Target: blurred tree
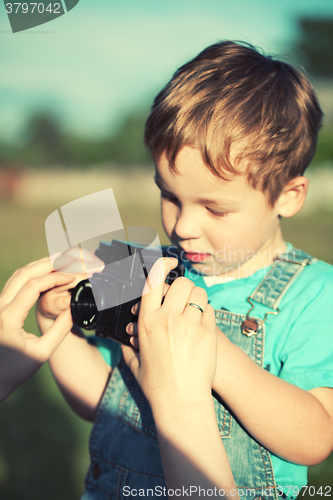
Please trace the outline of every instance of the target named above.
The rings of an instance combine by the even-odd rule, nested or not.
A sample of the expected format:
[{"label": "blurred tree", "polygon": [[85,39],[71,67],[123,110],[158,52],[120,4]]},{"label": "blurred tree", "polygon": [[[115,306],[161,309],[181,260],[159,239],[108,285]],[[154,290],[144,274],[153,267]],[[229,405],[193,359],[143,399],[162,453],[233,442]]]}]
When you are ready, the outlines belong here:
[{"label": "blurred tree", "polygon": [[49,165],[68,163],[68,152],[66,149],[64,133],[62,132],[61,127],[56,119],[51,115],[45,112],[35,114],[28,120],[23,138],[25,143],[21,153],[23,158],[27,161],[36,164],[44,164]]},{"label": "blurred tree", "polygon": [[120,165],[147,164],[151,158],[143,145],[143,133],[147,112],[135,110],[132,114],[127,115],[117,130],[105,138],[92,138],[64,132],[60,123],[52,116],[46,113],[37,113],[28,120],[23,137],[24,146],[20,148],[18,144],[14,156],[31,165],[44,166],[55,165],[95,166],[99,164],[113,162]]},{"label": "blurred tree", "polygon": [[11,164],[12,166],[12,161],[16,154],[16,148],[15,144],[10,143],[6,142],[2,139],[0,139],[0,167],[1,169],[3,165],[6,165],[6,168],[10,168]]},{"label": "blurred tree", "polygon": [[148,112],[139,110],[141,111],[136,111],[126,117],[116,134],[110,137],[110,138],[106,143],[106,150],[111,159],[122,164],[131,164],[136,163],[143,164],[148,163],[151,159],[143,144],[144,127]]},{"label": "blurred tree", "polygon": [[333,18],[311,18],[305,17],[298,20],[300,32],[299,37],[294,47],[294,52],[296,56],[310,73],[317,75],[328,77],[333,77]]},{"label": "blurred tree", "polygon": [[314,157],[312,163],[313,166],[332,163],[333,159],[333,143],[332,139],[333,135],[333,127],[327,126],[322,128],[319,134],[318,143],[317,149]]},{"label": "blurred tree", "polygon": [[87,167],[95,166],[113,159],[108,156],[106,149],[105,140],[98,138],[85,137],[74,134],[70,134],[65,137],[67,152],[68,150],[68,163],[80,167],[82,166]]}]

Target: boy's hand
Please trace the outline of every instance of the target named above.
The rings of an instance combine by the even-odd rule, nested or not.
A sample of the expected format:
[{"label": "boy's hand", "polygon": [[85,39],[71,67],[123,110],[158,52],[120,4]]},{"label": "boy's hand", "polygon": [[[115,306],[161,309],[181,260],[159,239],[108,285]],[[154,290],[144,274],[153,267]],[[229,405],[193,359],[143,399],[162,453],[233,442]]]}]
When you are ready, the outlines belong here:
[{"label": "boy's hand", "polygon": [[[211,404],[211,388],[216,366],[216,346],[215,315],[212,307],[207,304],[207,293],[202,289],[194,286],[192,282],[185,278],[178,278],[168,289],[162,305],[165,277],[172,268],[176,266],[176,260],[164,258],[157,261],[149,275],[148,282],[156,281],[158,275],[160,284],[142,296],[140,311],[138,321],[138,333],[140,345],[140,354],[129,347],[122,346],[124,358],[141,386],[152,408],[155,420],[164,413],[172,411],[172,408],[181,405],[194,405]],[[204,314],[197,308],[189,305],[189,303],[195,303],[203,309]]]},{"label": "boy's hand", "polygon": [[[54,261],[54,266],[56,270],[62,273],[71,273],[75,279],[70,283],[56,287],[42,294],[38,301],[37,310],[37,318],[47,318],[53,320],[57,318],[62,312],[69,308],[71,300],[71,295],[69,289],[74,288],[78,282],[92,276],[93,272],[101,272],[104,267],[104,263],[92,253],[78,247],[74,247],[65,252]],[[82,272],[84,268],[87,272]]]},{"label": "boy's hand", "polygon": [[24,323],[29,311],[37,300],[41,292],[56,286],[69,286],[75,277],[52,272],[52,266],[49,257],[30,264],[15,272],[7,282],[0,296],[0,401],[4,400],[12,392],[23,382],[36,372],[41,365],[48,359],[70,330],[72,325],[72,321],[69,311],[65,310],[43,338],[27,332],[23,329]]}]

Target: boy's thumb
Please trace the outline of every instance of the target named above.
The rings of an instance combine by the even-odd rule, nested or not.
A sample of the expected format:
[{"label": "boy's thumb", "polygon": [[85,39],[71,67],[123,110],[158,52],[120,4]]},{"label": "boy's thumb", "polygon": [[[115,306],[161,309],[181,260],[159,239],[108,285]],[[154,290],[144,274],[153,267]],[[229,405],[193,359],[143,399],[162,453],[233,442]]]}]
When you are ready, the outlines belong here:
[{"label": "boy's thumb", "polygon": [[61,313],[54,322],[50,329],[40,338],[39,346],[42,351],[48,360],[49,358],[60,344],[71,330],[73,325],[73,322],[71,314],[70,309],[67,309]]}]

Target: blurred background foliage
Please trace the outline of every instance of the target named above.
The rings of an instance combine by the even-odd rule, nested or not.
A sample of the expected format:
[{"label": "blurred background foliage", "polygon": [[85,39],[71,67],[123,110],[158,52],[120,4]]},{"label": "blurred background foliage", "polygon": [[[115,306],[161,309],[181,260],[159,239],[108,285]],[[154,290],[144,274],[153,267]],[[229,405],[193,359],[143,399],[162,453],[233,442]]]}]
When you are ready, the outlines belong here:
[{"label": "blurred background foliage", "polygon": [[318,75],[331,78],[333,77],[333,20],[329,18],[310,18],[304,17],[299,20],[299,29],[300,35],[294,47],[294,53],[297,59],[301,61],[309,73],[313,75]]},{"label": "blurred background foliage", "polygon": [[[13,142],[0,142],[0,161],[4,169],[13,167],[13,161],[16,166],[42,167],[63,166],[67,167],[76,166],[83,168],[93,168],[110,162],[122,167],[136,164],[144,168],[150,161],[150,156],[144,147],[142,138],[145,120],[149,112],[149,107],[133,110],[125,115],[116,129],[99,137],[92,138],[79,135],[73,131],[67,130],[59,116],[55,113],[38,109],[28,118],[21,134]],[[290,53],[304,66],[318,91],[323,87],[331,93],[331,98],[333,102],[333,19],[325,18],[302,18],[298,20],[299,35]],[[310,168],[326,163],[333,162],[333,109],[330,109],[325,118],[324,126],[320,133],[317,151]]]},{"label": "blurred background foliage", "polygon": [[39,168],[51,167],[60,165],[65,167],[78,166],[85,168],[93,168],[102,164],[113,162],[119,165],[129,165],[138,164],[143,167],[150,161],[150,157],[143,144],[143,132],[145,120],[148,115],[149,109],[136,111],[124,117],[117,130],[105,138],[93,138],[81,136],[65,129],[59,118],[49,112],[37,112],[28,119],[21,135],[16,142],[0,144],[0,161],[4,162],[4,167],[10,168],[13,161],[18,165]]},{"label": "blurred background foliage", "polygon": [[[37,107],[32,111],[20,135],[13,141],[0,140],[0,216],[1,244],[0,283],[1,287],[15,269],[48,254],[43,228],[45,220],[50,213],[50,206],[22,206],[16,190],[15,177],[19,172],[33,169],[40,173],[60,168],[70,170],[75,167],[82,176],[84,172],[96,169],[96,177],[103,169],[124,175],[122,182],[130,182],[134,165],[136,170],[150,171],[152,164],[142,142],[144,123],[149,111],[148,107],[139,106],[125,115],[116,129],[94,137],[81,135],[65,126],[62,120],[56,113]],[[82,495],[84,475],[88,465],[88,440],[91,424],[83,421],[74,414],[63,400],[52,378],[49,368],[46,364],[32,379],[28,381],[0,406],[0,500],[76,500]],[[290,51],[308,70],[317,89],[326,88],[333,101],[333,18],[304,18],[299,19],[298,28],[299,35]],[[332,195],[330,208],[313,208],[305,217],[300,214],[291,219],[281,220],[286,240],[319,258],[333,264],[333,230],[332,216],[333,210]],[[131,200],[120,209],[124,225],[145,225],[156,228],[163,244],[167,242],[160,221],[158,202],[150,204],[143,203],[141,197],[140,201]],[[331,171],[333,163],[333,114],[327,109],[325,124],[320,134],[318,149],[309,170],[315,171],[324,167]],[[309,469],[309,484],[318,490],[320,486],[333,488],[333,455],[320,465]],[[38,332],[33,310],[26,323],[27,331]],[[319,498],[311,492],[304,494],[302,498]],[[13,177],[6,175],[12,171]]]}]

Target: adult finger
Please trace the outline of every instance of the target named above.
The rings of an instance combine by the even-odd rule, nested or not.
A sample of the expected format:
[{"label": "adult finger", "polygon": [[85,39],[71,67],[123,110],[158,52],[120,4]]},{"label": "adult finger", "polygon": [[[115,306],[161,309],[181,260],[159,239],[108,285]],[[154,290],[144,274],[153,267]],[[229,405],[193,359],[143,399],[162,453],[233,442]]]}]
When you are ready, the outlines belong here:
[{"label": "adult finger", "polygon": [[47,257],[37,261],[29,263],[29,264],[15,271],[12,276],[8,279],[5,285],[1,294],[1,303],[9,303],[15,296],[18,292],[31,278],[40,276],[51,273],[53,269],[51,261],[49,257]]},{"label": "adult finger", "polygon": [[101,262],[100,260],[94,253],[83,248],[79,248],[78,246],[75,246],[70,248],[62,253],[56,254],[53,256],[57,258],[69,256],[70,257],[79,260],[80,260],[82,256],[87,262],[91,261],[95,261],[97,260]]},{"label": "adult finger", "polygon": [[55,270],[68,273],[83,273],[91,274],[95,272],[101,272],[105,266],[104,262],[99,259],[95,254],[89,251],[82,248],[76,247],[72,247],[66,251],[56,257],[53,261],[53,266]]},{"label": "adult finger", "polygon": [[[134,305],[131,309],[131,313],[135,315],[139,315],[141,303],[141,300],[134,304]],[[163,296],[163,298],[164,298],[167,292],[170,287],[170,285],[166,283],[164,283]],[[161,300],[163,301],[163,299]]]},{"label": "adult finger", "polygon": [[144,314],[158,309],[161,305],[163,295],[165,280],[169,272],[177,266],[178,260],[174,258],[161,258],[156,261],[149,274],[143,292],[140,309],[140,314]]},{"label": "adult finger", "polygon": [[[70,293],[70,290],[76,286],[79,282],[87,278],[85,274],[72,273],[70,274],[60,272],[62,273],[57,273],[59,274],[71,276],[74,280],[65,283],[64,285],[60,285],[56,287],[53,291],[55,295],[60,295],[65,293],[66,292]],[[44,291],[46,292],[42,292],[42,294],[48,292],[48,290]]]},{"label": "adult finger", "polygon": [[181,277],[175,280],[170,287],[164,299],[163,304],[163,308],[171,310],[174,314],[181,314],[183,313],[189,298],[195,286],[193,282],[187,278]]},{"label": "adult finger", "polygon": [[105,265],[101,266],[93,265],[91,269],[83,265],[77,261],[72,261],[64,268],[59,269],[57,270],[63,273],[76,274],[80,274],[84,277],[80,279],[87,279],[87,277],[91,277],[95,272],[99,272],[100,273],[104,269]]},{"label": "adult finger", "polygon": [[216,325],[215,312],[213,308],[210,304],[207,304],[207,305],[202,316],[202,324],[207,330],[215,332]]},{"label": "adult finger", "polygon": [[52,288],[56,286],[64,285],[73,281],[74,277],[70,275],[57,273],[50,273],[50,274],[38,277],[32,278],[25,284],[10,303],[6,307],[5,311],[7,316],[13,320],[16,324],[19,322],[23,323],[30,310],[38,299],[41,292]]},{"label": "adult finger", "polygon": [[51,257],[47,256],[42,258],[31,262],[26,265],[27,267],[37,265],[39,264],[47,261],[50,262],[50,258]]},{"label": "adult finger", "polygon": [[206,291],[202,288],[198,287],[194,287],[191,292],[186,303],[184,313],[186,316],[193,317],[197,317],[201,319],[204,312],[208,303],[208,299]]}]

